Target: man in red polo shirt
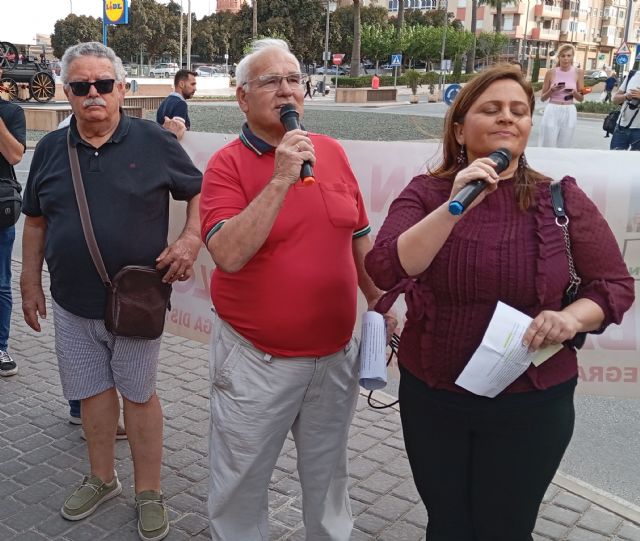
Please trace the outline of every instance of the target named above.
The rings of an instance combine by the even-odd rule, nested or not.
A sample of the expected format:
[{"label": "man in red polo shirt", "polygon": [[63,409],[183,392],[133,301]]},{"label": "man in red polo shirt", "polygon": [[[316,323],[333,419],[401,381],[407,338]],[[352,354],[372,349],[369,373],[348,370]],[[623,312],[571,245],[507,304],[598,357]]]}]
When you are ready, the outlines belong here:
[{"label": "man in red polo shirt", "polygon": [[[204,178],[201,203],[202,237],[217,266],[211,281],[212,300],[216,311],[211,350],[211,432],[209,512],[212,537],[216,540],[268,540],[267,490],[272,471],[290,429],[296,442],[307,539],[348,540],[353,526],[349,504],[346,444],[358,393],[357,341],[352,338],[359,286],[371,307],[381,295],[364,270],[363,260],[371,245],[368,220],[359,188],[342,147],[334,140],[298,129],[286,133],[280,121],[280,108],[292,103],[302,115],[304,88],[299,63],[282,40],[265,39],[254,42],[252,52],[237,65],[237,100],[247,120],[239,137],[211,157]],[[303,161],[312,163],[317,183],[306,187],[299,181]],[[388,316],[389,326],[394,327],[396,322]]]}]

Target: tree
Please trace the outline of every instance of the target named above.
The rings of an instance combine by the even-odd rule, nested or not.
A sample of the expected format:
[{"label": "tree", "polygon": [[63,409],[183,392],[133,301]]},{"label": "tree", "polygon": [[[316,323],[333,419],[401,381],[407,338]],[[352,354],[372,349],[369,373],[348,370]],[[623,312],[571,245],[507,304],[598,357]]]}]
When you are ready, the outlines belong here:
[{"label": "tree", "polygon": [[481,32],[478,36],[476,42],[476,49],[483,56],[485,65],[489,64],[492,58],[497,57],[508,43],[510,39],[505,34],[493,32]]},{"label": "tree", "polygon": [[361,52],[365,58],[375,62],[377,71],[380,60],[388,58],[393,52],[396,42],[396,30],[391,26],[384,27],[380,25],[373,25],[363,24],[361,31]]},{"label": "tree", "polygon": [[51,36],[51,42],[54,54],[57,58],[61,58],[67,48],[82,42],[91,41],[102,41],[102,19],[88,16],[78,16],[70,13],[66,18],[56,21],[54,28],[54,32]]},{"label": "tree", "polygon": [[353,45],[351,59],[351,66],[350,73],[351,77],[358,77],[360,72],[361,50],[361,35],[360,0],[353,0],[353,16],[354,20],[353,33]]},{"label": "tree", "polygon": [[397,26],[397,33],[398,35],[401,31],[404,24],[404,16],[405,6],[404,4],[405,0],[398,0],[398,14],[396,22]]}]

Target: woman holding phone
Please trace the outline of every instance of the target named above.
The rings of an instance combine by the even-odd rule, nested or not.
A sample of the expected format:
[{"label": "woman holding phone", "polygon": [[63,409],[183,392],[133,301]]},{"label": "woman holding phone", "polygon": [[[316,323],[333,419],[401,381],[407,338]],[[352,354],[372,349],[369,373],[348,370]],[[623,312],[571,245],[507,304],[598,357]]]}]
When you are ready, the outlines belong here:
[{"label": "woman holding phone", "polygon": [[582,102],[584,98],[582,93],[584,86],[584,74],[582,70],[573,66],[575,51],[573,46],[567,44],[560,47],[558,54],[558,63],[557,67],[548,71],[545,75],[541,97],[542,102],[549,100],[544,110],[539,139],[539,146],[561,148],[570,147],[577,122],[577,113],[574,101]]}]

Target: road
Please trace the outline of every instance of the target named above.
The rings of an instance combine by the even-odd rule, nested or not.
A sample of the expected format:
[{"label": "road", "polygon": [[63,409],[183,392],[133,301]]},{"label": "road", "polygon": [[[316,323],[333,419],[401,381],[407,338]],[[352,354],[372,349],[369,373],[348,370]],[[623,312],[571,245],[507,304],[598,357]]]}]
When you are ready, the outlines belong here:
[{"label": "road", "polygon": [[[637,457],[640,446],[640,400],[590,396],[576,396],[576,427],[574,437],[561,466],[563,472],[634,504],[640,506],[640,462]],[[357,113],[364,112],[385,115],[409,115],[442,118],[447,110],[443,104],[421,103],[417,105],[399,104],[375,108],[367,107],[336,105],[329,100],[316,100],[305,102],[309,110],[324,111],[341,111],[348,117],[353,116],[345,113],[356,113],[353,120],[357,121]],[[604,133],[601,128],[602,119],[579,118],[574,143],[579,148],[607,149],[609,140],[603,137]],[[29,150],[17,169],[19,180],[25,184],[33,151]],[[537,145],[537,132],[541,119],[540,113],[534,115],[534,126],[529,146]],[[206,108],[215,107],[227,109],[236,105],[216,103],[196,106]],[[397,390],[397,381],[391,381],[385,391],[395,396]],[[14,254],[19,257],[20,249],[18,241]]]}]

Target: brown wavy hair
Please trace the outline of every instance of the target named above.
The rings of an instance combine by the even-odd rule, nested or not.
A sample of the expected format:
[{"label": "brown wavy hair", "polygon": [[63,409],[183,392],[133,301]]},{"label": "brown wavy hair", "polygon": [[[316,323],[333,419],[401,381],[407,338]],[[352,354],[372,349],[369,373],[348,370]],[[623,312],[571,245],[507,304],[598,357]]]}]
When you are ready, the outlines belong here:
[{"label": "brown wavy hair", "polygon": [[[455,136],[454,123],[463,124],[466,114],[479,97],[495,82],[503,80],[513,80],[521,86],[527,97],[532,117],[535,106],[535,98],[532,86],[524,77],[519,66],[508,64],[500,64],[485,71],[473,78],[461,89],[447,113],[444,121],[442,162],[435,168],[429,171],[432,175],[441,178],[453,179],[459,171],[467,166],[458,164],[457,160],[461,147]],[[548,181],[547,177],[527,166],[518,167],[514,176],[516,184],[516,197],[520,208],[525,211],[532,205],[536,183]]]}]

